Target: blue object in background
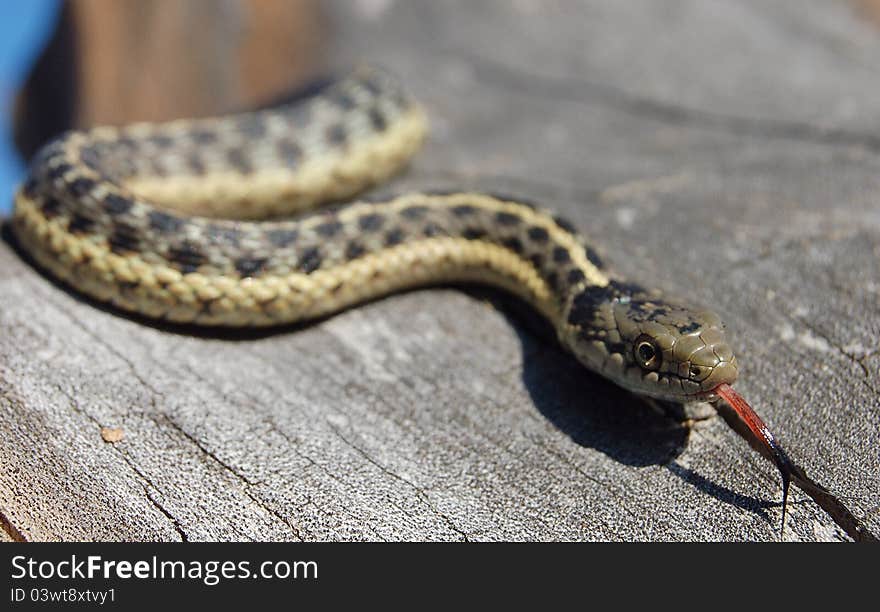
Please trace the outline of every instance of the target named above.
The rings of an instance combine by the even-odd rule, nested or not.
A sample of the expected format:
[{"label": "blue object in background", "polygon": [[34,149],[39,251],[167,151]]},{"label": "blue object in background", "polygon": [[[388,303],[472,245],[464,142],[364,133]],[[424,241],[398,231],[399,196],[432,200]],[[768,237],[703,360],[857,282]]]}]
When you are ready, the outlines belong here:
[{"label": "blue object in background", "polygon": [[12,137],[11,114],[15,93],[25,78],[52,31],[59,9],[59,0],[29,0],[16,2],[10,1],[0,1],[0,216],[4,216],[11,211],[13,193],[18,183],[22,180],[24,172],[23,163],[14,148]]}]

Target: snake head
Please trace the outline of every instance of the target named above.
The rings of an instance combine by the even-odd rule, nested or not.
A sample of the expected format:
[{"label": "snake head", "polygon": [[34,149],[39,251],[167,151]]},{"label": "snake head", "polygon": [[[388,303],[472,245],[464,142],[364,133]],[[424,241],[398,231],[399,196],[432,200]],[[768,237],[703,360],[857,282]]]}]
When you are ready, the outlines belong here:
[{"label": "snake head", "polygon": [[613,282],[606,287],[590,287],[573,299],[568,314],[569,334],[563,334],[563,340],[583,363],[631,391],[660,399],[679,402],[715,400],[714,390],[722,383],[732,384],[737,376],[736,358],[727,342],[720,317],[712,312],[665,299],[658,293],[648,291],[637,285]]}]

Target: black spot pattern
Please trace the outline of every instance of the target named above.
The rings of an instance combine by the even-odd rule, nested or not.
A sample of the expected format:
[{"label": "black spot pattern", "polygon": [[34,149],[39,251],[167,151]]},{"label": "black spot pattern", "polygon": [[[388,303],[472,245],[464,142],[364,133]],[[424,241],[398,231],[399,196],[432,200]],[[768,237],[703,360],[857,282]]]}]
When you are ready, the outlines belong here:
[{"label": "black spot pattern", "polygon": [[47,196],[40,205],[40,209],[43,215],[48,219],[56,217],[59,213],[62,207],[61,201],[56,198],[51,196]]},{"label": "black spot pattern", "polygon": [[70,233],[77,234],[89,233],[94,228],[95,224],[94,220],[75,211],[70,218],[68,226],[68,230]]},{"label": "black spot pattern", "polygon": [[577,228],[570,222],[566,219],[558,216],[554,216],[553,219],[557,226],[570,233],[575,234],[577,233]]},{"label": "black spot pattern", "polygon": [[355,101],[346,91],[334,91],[329,94],[329,98],[341,109],[347,111],[353,109],[356,105]]},{"label": "black spot pattern", "polygon": [[100,167],[102,160],[102,156],[97,147],[86,147],[80,150],[80,159],[82,163],[91,168],[96,169]]},{"label": "black spot pattern", "polygon": [[405,234],[400,228],[394,228],[387,233],[385,237],[385,246],[394,246],[399,244],[403,242]]},{"label": "black spot pattern", "polygon": [[37,182],[33,176],[28,176],[28,177],[23,184],[21,189],[24,196],[28,198],[33,198],[36,194]]},{"label": "black spot pattern", "polygon": [[68,186],[70,193],[77,197],[83,197],[91,193],[95,186],[95,181],[86,177],[79,177],[69,183]]},{"label": "black spot pattern", "polygon": [[197,175],[204,175],[206,172],[206,168],[202,159],[197,153],[190,153],[186,158],[187,166],[192,174]]},{"label": "black spot pattern", "polygon": [[636,299],[631,299],[629,302],[629,315],[633,320],[641,322],[654,319],[655,315],[655,303],[644,300]]},{"label": "black spot pattern", "polygon": [[181,244],[169,247],[167,254],[167,258],[174,263],[184,272],[194,272],[207,261],[207,258],[197,245],[189,242],[183,242]]},{"label": "black spot pattern", "polygon": [[263,269],[267,260],[266,258],[244,256],[239,258],[235,261],[234,265],[241,277],[250,277],[259,274]]},{"label": "black spot pattern", "polygon": [[387,127],[387,120],[382,111],[375,107],[368,110],[368,115],[371,125],[376,132],[383,132]]},{"label": "black spot pattern", "polygon": [[273,229],[266,232],[267,239],[276,247],[283,248],[288,246],[296,241],[298,235],[296,229]]},{"label": "black spot pattern", "polygon": [[579,269],[573,269],[569,271],[567,276],[567,280],[570,285],[576,285],[586,280],[584,273]]},{"label": "black spot pattern", "polygon": [[518,254],[522,254],[524,251],[524,247],[520,239],[515,237],[511,237],[502,241],[502,245],[506,248]]},{"label": "black spot pattern", "polygon": [[342,228],[342,224],[336,220],[331,220],[320,224],[315,227],[315,232],[321,236],[327,238],[331,237],[338,233]]},{"label": "black spot pattern", "polygon": [[108,238],[108,242],[112,252],[119,254],[123,254],[137,251],[140,244],[139,233],[137,228],[123,223],[118,223],[114,225],[112,232]]},{"label": "black spot pattern", "polygon": [[365,247],[358,242],[352,241],[347,246],[345,254],[346,258],[350,260],[355,259],[362,256],[366,251]]},{"label": "black spot pattern", "polygon": [[380,230],[384,223],[384,219],[383,215],[376,213],[371,213],[359,217],[358,223],[359,227],[362,231],[369,232]]},{"label": "black spot pattern", "polygon": [[593,285],[589,285],[573,299],[572,306],[569,313],[568,322],[573,325],[586,325],[592,322],[599,307],[603,304],[611,300],[615,297],[615,291],[611,286],[601,287]]},{"label": "black spot pattern", "polygon": [[405,218],[411,220],[418,220],[424,217],[428,210],[427,206],[418,205],[414,205],[403,209],[400,214]]},{"label": "black spot pattern", "polygon": [[502,226],[513,226],[517,225],[521,222],[521,218],[517,215],[503,211],[499,211],[495,216],[497,223]]},{"label": "black spot pattern", "polygon": [[52,180],[56,180],[61,178],[68,172],[72,169],[71,165],[67,163],[61,163],[53,166],[50,166],[47,172],[47,176]]},{"label": "black spot pattern", "polygon": [[[701,325],[697,321],[693,321],[686,325],[679,327],[678,329],[681,334],[689,334],[694,332],[700,329]],[[659,313],[656,309],[654,312],[655,315]]]},{"label": "black spot pattern", "polygon": [[258,139],[264,137],[267,131],[265,124],[257,115],[249,114],[240,118],[238,125],[238,131],[243,135],[251,139]]},{"label": "black spot pattern", "polygon": [[326,139],[331,145],[340,146],[347,144],[348,136],[344,125],[340,124],[335,124],[328,127],[326,131]]},{"label": "black spot pattern", "polygon": [[201,145],[213,144],[217,139],[217,134],[209,129],[197,129],[190,132],[189,137],[195,143]]},{"label": "black spot pattern", "polygon": [[470,227],[463,230],[462,235],[465,238],[471,240],[477,240],[485,238],[487,234],[485,230],[481,228],[474,227]]},{"label": "black spot pattern", "polygon": [[604,267],[604,263],[595,250],[588,246],[585,246],[585,253],[588,260],[595,266],[600,269]]},{"label": "black spot pattern", "polygon": [[529,257],[529,260],[533,266],[537,270],[541,270],[543,266],[544,262],[543,257],[539,254],[534,254]]},{"label": "black spot pattern", "polygon": [[528,236],[533,242],[541,244],[547,242],[549,235],[546,229],[538,226],[534,226],[528,229]]},{"label": "black spot pattern", "polygon": [[216,225],[212,225],[207,228],[206,232],[209,240],[216,245],[226,245],[234,247],[240,246],[241,238],[241,231],[235,228],[229,227],[220,227]]},{"label": "black spot pattern", "polygon": [[228,162],[241,173],[252,173],[253,167],[244,150],[239,148],[235,148],[227,150],[226,155]]},{"label": "black spot pattern", "polygon": [[286,165],[291,166],[297,164],[302,154],[301,149],[297,143],[290,139],[280,139],[276,146],[279,155]]},{"label": "black spot pattern", "polygon": [[130,199],[117,194],[109,193],[103,198],[103,207],[106,212],[112,215],[121,215],[129,212],[134,205],[134,202]]},{"label": "black spot pattern", "polygon": [[570,262],[570,256],[568,250],[562,247],[555,247],[553,251],[553,258],[554,262],[562,264]]},{"label": "black spot pattern", "polygon": [[469,205],[457,205],[452,208],[453,215],[457,217],[464,217],[472,215],[477,211],[476,207]]},{"label": "black spot pattern", "polygon": [[442,235],[446,233],[444,229],[437,224],[432,222],[429,222],[424,226],[423,231],[423,235],[427,237],[432,237]]},{"label": "black spot pattern", "polygon": [[146,139],[147,142],[153,145],[158,148],[170,148],[174,143],[174,139],[164,134],[154,134]]},{"label": "black spot pattern", "polygon": [[300,254],[297,268],[304,273],[309,274],[320,268],[322,261],[322,257],[318,248],[316,247],[311,247],[306,249]]},{"label": "black spot pattern", "polygon": [[131,150],[137,149],[139,145],[138,141],[129,136],[122,135],[115,141],[115,145],[121,148]]},{"label": "black spot pattern", "polygon": [[181,230],[185,226],[185,221],[178,217],[156,210],[149,212],[148,217],[151,229],[166,235],[175,233]]}]

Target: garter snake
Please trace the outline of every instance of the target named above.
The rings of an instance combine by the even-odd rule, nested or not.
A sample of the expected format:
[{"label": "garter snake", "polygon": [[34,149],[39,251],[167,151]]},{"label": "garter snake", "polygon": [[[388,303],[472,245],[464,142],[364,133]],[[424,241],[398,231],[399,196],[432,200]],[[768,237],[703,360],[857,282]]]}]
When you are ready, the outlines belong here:
[{"label": "garter snake", "polygon": [[472,192],[411,193],[381,201],[356,201],[326,210],[320,204],[347,200],[400,170],[416,152],[426,132],[425,114],[390,77],[369,68],[321,87],[295,102],[268,109],[218,118],[97,128],[66,133],[43,147],[30,166],[29,177],[17,193],[12,226],[19,242],[44,269],[86,295],[146,317],[209,326],[269,326],[317,318],[397,290],[444,282],[478,282],[502,288],[523,298],[551,322],[562,344],[586,366],[633,392],[667,400],[716,399],[715,388],[734,381],[738,369],[718,316],[616,276],[570,223],[519,198]]},{"label": "garter snake", "polygon": [[797,483],[858,540],[877,540],[843,504],[793,463],[752,408],[731,387],[738,370],[718,315],[626,280],[609,269],[581,234],[569,222],[520,198],[468,191],[411,193],[380,201],[356,201],[330,208],[321,205],[346,201],[399,171],[417,151],[428,129],[424,113],[387,74],[364,68],[344,79],[328,83],[293,102],[258,111],[215,118],[97,128],[66,133],[44,146],[32,161],[27,179],[16,194],[12,227],[20,245],[48,272],[82,293],[126,311],[164,321],[227,327],[271,326],[317,318],[402,289],[449,282],[477,282],[502,288],[526,300],[552,324],[561,342],[582,364],[636,394],[677,402],[725,400],[748,430],[765,456],[776,464],[783,478],[783,518],[789,483]]}]

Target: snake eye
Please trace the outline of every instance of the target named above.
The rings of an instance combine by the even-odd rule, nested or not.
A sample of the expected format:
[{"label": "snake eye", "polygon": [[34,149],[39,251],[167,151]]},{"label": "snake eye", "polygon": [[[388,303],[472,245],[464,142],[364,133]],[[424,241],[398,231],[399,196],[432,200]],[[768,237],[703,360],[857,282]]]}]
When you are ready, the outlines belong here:
[{"label": "snake eye", "polygon": [[662,362],[660,351],[656,344],[651,337],[644,334],[638,337],[634,346],[634,357],[639,366],[647,370],[658,370]]}]

